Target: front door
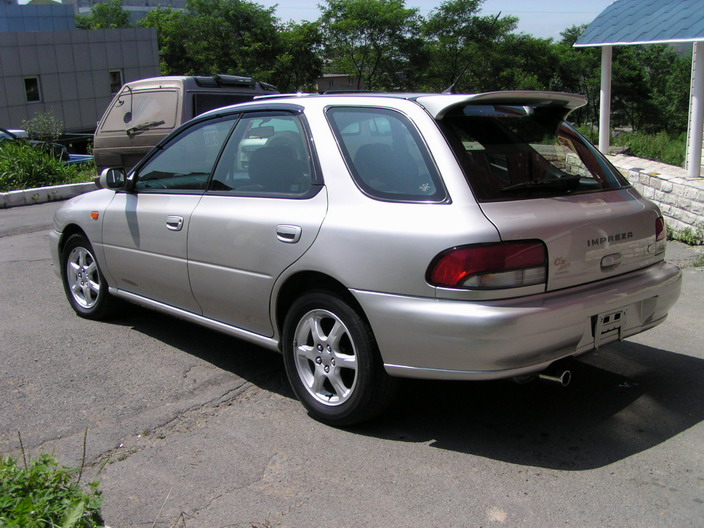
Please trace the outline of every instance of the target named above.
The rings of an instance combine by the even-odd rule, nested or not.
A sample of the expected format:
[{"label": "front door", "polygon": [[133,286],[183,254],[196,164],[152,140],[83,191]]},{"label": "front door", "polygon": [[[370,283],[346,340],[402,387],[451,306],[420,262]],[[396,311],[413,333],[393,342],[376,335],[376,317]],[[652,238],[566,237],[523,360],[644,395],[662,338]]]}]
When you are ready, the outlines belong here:
[{"label": "front door", "polygon": [[191,292],[187,267],[188,232],[192,213],[202,197],[219,153],[237,116],[202,121],[184,130],[148,159],[133,175],[134,182],[132,191],[118,193],[104,213],[103,234],[106,261],[118,289],[196,313],[202,312]]}]

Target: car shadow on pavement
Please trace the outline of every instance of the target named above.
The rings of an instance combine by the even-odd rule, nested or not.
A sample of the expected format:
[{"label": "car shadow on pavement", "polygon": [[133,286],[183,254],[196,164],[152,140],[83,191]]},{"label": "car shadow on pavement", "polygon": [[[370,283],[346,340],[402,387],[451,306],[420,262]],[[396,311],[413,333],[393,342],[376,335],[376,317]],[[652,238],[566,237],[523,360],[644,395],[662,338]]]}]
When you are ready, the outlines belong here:
[{"label": "car shadow on pavement", "polygon": [[405,384],[397,402],[382,419],[354,430],[359,434],[411,442],[427,442],[431,446],[522,465],[574,471],[587,470],[605,466],[653,447],[696,425],[704,419],[704,360],[629,342],[614,344],[571,364],[573,382],[567,388],[538,382],[519,385],[509,381],[463,382],[410,381]]},{"label": "car shadow on pavement", "polygon": [[[662,443],[704,420],[704,360],[630,342],[611,345],[571,363],[572,383],[566,388],[537,381],[519,385],[511,381],[460,382],[404,380],[396,400],[386,413],[371,422],[347,429],[350,433],[374,437],[390,441],[427,443],[434,447],[522,465],[574,471],[588,470],[609,465]],[[137,307],[130,308],[131,313],[111,322],[127,326],[232,373],[262,389],[293,399],[279,354],[199,326]]]},{"label": "car shadow on pavement", "polygon": [[281,355],[275,352],[216,331],[135,305],[125,305],[130,308],[119,316],[112,319],[107,323],[130,327],[134,330],[207,362],[263,389],[295,400],[293,392],[288,384]]}]

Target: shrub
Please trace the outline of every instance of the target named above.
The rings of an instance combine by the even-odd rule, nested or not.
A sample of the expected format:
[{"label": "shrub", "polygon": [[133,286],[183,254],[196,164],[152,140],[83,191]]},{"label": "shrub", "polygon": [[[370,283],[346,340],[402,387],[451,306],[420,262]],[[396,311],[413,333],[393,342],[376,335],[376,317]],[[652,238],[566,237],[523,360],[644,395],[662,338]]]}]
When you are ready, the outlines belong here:
[{"label": "shrub", "polygon": [[86,491],[79,485],[79,478],[73,479],[77,471],[58,465],[54,458],[43,454],[22,468],[11,458],[0,455],[0,525],[4,528],[92,528],[103,525],[100,509],[102,498],[97,482],[90,483]]},{"label": "shrub", "polygon": [[63,124],[50,110],[45,113],[37,113],[30,119],[22,122],[22,126],[25,130],[29,138],[49,142],[54,142],[62,135],[64,130]]},{"label": "shrub", "polygon": [[0,192],[53,185],[90,181],[96,172],[94,164],[67,165],[45,149],[38,148],[22,141],[7,141],[0,144]]}]

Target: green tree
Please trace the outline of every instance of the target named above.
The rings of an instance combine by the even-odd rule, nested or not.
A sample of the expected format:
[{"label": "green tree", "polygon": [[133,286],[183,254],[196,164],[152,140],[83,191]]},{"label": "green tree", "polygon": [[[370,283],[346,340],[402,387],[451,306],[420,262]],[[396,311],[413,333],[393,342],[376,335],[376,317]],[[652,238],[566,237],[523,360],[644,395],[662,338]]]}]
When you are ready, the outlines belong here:
[{"label": "green tree", "polygon": [[187,55],[186,44],[190,36],[188,18],[180,11],[162,8],[150,11],[145,18],[140,21],[139,25],[143,27],[154,28],[157,32],[160,66],[161,73],[165,75],[184,74],[190,72],[194,64],[191,58]]},{"label": "green tree", "polygon": [[[455,82],[457,91],[479,91],[489,84],[493,85],[501,72],[493,60],[497,54],[494,48],[506,39],[507,35],[515,29],[518,19],[513,17],[478,16],[483,0],[447,0],[429,14],[427,19],[423,21],[422,30],[429,56],[425,88],[436,91],[446,89]],[[493,82],[488,81],[493,78]]]},{"label": "green tree", "polygon": [[419,18],[417,9],[407,9],[403,0],[326,0],[326,4],[321,6],[322,11],[321,24],[325,42],[325,56],[330,62],[329,69],[351,74],[358,78],[358,87],[364,86],[367,90],[401,88],[409,84],[409,73],[412,69],[409,58],[410,51],[419,45],[416,39],[419,31]]},{"label": "green tree", "polygon": [[691,56],[680,56],[673,47],[665,45],[648,45],[638,47],[637,53],[638,61],[644,71],[644,78],[649,90],[649,98],[652,105],[641,120],[643,128],[648,132],[657,132],[664,130],[672,134],[686,131],[689,107],[689,91],[691,71]]},{"label": "green tree", "polygon": [[185,12],[166,9],[153,11],[139,24],[144,27],[154,27],[157,31],[162,69],[164,74],[249,74],[266,81],[272,77],[277,56],[282,51],[274,8],[265,8],[245,0],[188,0]]},{"label": "green tree", "polygon": [[130,27],[129,13],[122,6],[122,0],[108,0],[107,2],[95,5],[91,10],[90,14],[86,15],[76,15],[76,25],[78,29],[106,29],[125,28]]},{"label": "green tree", "polygon": [[478,76],[480,91],[497,90],[548,90],[555,75],[557,63],[555,55],[555,46],[551,39],[542,39],[526,34],[511,34],[506,36],[499,42],[487,51],[486,63],[491,64],[490,68],[485,68],[482,75]]},{"label": "green tree", "polygon": [[289,23],[282,27],[279,34],[281,51],[277,56],[273,69],[273,74],[271,81],[282,92],[315,91],[315,81],[321,74],[323,65],[322,54],[322,35],[319,25],[314,22],[303,22],[299,24]]}]

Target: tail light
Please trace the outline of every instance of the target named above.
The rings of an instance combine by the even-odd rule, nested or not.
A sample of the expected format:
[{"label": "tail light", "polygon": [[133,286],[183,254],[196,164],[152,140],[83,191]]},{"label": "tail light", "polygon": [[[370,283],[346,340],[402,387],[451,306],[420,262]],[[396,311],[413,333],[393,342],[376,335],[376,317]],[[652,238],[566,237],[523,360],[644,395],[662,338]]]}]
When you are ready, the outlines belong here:
[{"label": "tail light", "polygon": [[479,289],[498,289],[528,286],[545,283],[547,276],[547,249],[541,241],[521,241],[481,245],[463,246],[444,251],[435,258],[429,267],[426,278],[431,285],[448,288]]},{"label": "tail light", "polygon": [[656,220],[655,227],[656,237],[656,241],[661,241],[666,239],[667,235],[667,229],[663,217],[658,217]]}]

